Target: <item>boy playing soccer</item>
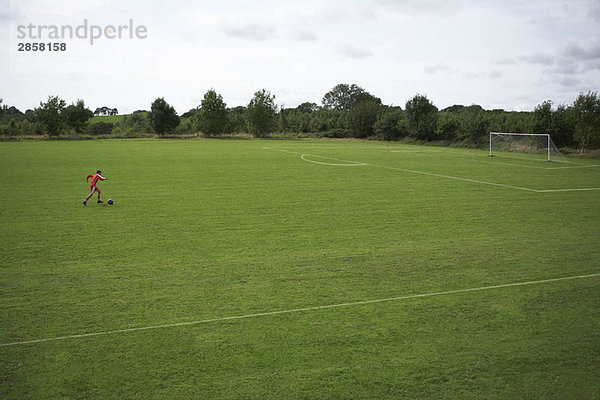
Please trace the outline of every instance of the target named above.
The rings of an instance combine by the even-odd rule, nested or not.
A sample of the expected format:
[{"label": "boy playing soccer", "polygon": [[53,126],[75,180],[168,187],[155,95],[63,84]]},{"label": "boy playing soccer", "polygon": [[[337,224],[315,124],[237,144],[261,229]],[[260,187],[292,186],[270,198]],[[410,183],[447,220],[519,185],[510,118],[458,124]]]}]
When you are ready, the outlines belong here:
[{"label": "boy playing soccer", "polygon": [[96,192],[98,197],[97,203],[104,203],[100,199],[101,192],[97,186],[98,180],[103,180],[101,181],[108,179],[101,176],[101,171],[97,170],[95,175],[91,175],[91,174],[86,177],[86,182],[88,182],[89,178],[92,178],[92,180],[89,194],[83,202],[84,207],[88,204],[86,204],[89,198]]}]

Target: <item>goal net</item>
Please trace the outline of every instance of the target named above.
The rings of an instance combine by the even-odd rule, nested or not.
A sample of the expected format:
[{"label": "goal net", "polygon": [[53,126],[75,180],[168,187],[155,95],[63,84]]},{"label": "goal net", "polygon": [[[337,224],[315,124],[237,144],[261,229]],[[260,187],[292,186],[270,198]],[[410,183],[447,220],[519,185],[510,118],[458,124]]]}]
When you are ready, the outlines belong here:
[{"label": "goal net", "polygon": [[552,161],[568,162],[563,155],[554,144],[549,134],[510,133],[494,132],[490,132],[489,143],[489,155],[506,155],[510,154],[519,158],[523,158]]}]

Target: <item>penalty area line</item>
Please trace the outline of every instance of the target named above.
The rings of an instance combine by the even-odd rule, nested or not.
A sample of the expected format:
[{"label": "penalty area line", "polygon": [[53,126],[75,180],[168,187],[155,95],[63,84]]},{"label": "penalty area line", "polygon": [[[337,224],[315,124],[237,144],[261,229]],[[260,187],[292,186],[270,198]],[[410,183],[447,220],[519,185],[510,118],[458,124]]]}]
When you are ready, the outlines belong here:
[{"label": "penalty area line", "polygon": [[209,323],[253,318],[283,314],[347,307],[420,298],[489,290],[502,288],[523,286],[586,278],[599,277],[600,273],[581,275],[530,281],[520,282],[479,287],[443,291],[385,298],[317,306],[274,311],[208,319],[175,323],[112,330],[70,335],[48,338],[28,340],[4,343],[0,343],[0,347],[4,347],[72,339],[132,332],[196,325]]},{"label": "penalty area line", "polygon": [[308,155],[306,154],[302,154],[301,157],[302,160],[305,161],[321,165],[338,166],[366,166],[367,164],[361,162],[343,163],[332,163],[322,162],[311,160],[304,157]]},{"label": "penalty area line", "polygon": [[296,152],[271,148],[267,147],[263,147],[263,149],[291,154],[299,154],[302,160],[309,161],[302,157],[307,155],[313,157],[317,157],[347,163],[353,163],[356,165],[363,165],[372,167],[392,170],[416,174],[436,177],[446,179],[468,182],[473,183],[520,190],[531,192],[537,192],[537,190],[524,187],[510,185],[479,180],[453,176],[428,172],[408,169],[368,163],[364,163],[357,161],[348,160],[336,158]]},{"label": "penalty area line", "polygon": [[[291,154],[296,154],[300,155],[302,160],[311,162],[317,164],[348,166],[352,163],[352,166],[361,165],[416,174],[436,177],[445,179],[468,182],[478,184],[514,189],[528,192],[539,193],[577,192],[588,191],[595,191],[600,190],[600,187],[584,188],[547,189],[536,189],[512,185],[454,176],[435,173],[388,166],[336,158],[304,153],[300,153],[296,152],[267,147],[266,146],[262,149]],[[344,162],[345,164],[323,163],[305,159],[304,156],[308,156]]]}]

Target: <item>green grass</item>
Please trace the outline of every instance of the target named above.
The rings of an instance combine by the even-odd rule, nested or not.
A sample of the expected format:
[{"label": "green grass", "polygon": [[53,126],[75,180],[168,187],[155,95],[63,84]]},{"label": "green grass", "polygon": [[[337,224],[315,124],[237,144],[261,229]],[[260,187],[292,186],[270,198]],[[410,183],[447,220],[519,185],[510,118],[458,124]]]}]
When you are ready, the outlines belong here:
[{"label": "green grass", "polygon": [[[0,288],[0,343],[7,343],[403,296],[600,273],[600,191],[536,192],[522,189],[600,188],[600,167],[592,166],[598,161],[574,159],[571,165],[497,156],[489,158],[481,151],[353,141],[161,140],[0,142]],[[600,276],[586,278],[298,312],[0,347],[0,399],[54,399],[326,398],[595,399],[600,391]],[[108,180],[100,184],[104,200],[115,199],[115,205],[80,204],[88,190],[84,177],[100,167]],[[306,159],[323,163],[363,162],[370,165],[348,167],[318,164],[301,160]]]},{"label": "green grass", "polygon": [[124,114],[122,115],[98,116],[93,116],[89,121],[90,124],[93,124],[101,122],[108,123],[112,123],[114,124],[120,122],[126,116],[130,114]]}]

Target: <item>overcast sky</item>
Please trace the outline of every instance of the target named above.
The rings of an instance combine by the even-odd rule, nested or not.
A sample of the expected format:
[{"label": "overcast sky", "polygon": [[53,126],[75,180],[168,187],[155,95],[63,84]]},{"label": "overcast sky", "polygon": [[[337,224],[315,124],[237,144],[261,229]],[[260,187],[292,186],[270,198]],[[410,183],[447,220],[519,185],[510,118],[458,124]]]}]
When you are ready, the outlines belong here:
[{"label": "overcast sky", "polygon": [[[37,106],[50,95],[58,95],[70,103],[81,97],[91,109],[105,105],[125,113],[148,108],[155,97],[164,97],[180,114],[198,105],[206,90],[213,88],[222,94],[228,106],[246,105],[256,90],[265,88],[274,94],[278,104],[293,107],[305,101],[321,104],[322,96],[338,83],[356,83],[388,104],[404,106],[405,102],[417,93],[424,94],[440,109],[454,104],[479,104],[488,109],[530,110],[547,98],[555,103],[571,103],[580,92],[600,91],[600,0],[482,0],[364,0],[360,1],[306,0],[251,1],[231,0],[212,1],[32,0],[0,0],[1,63],[0,68],[0,99],[23,110]],[[125,25],[144,26],[147,31],[145,38],[128,38],[114,39],[100,38],[91,46],[88,39],[51,39],[46,31],[43,40],[18,38],[18,25],[81,26],[86,18],[88,24],[102,27]],[[66,42],[67,50],[63,52],[18,52],[18,42]]]}]

